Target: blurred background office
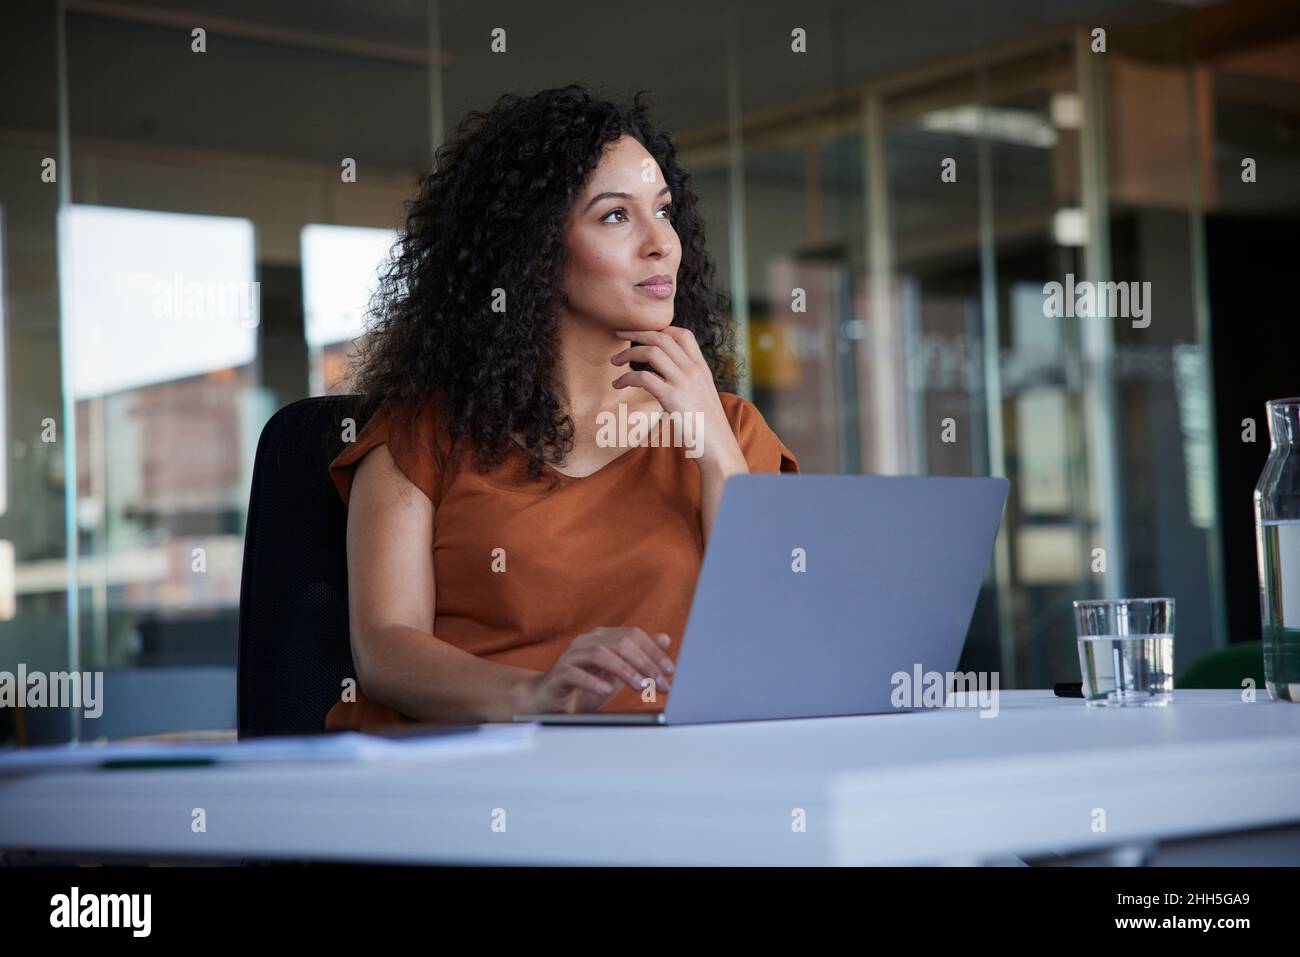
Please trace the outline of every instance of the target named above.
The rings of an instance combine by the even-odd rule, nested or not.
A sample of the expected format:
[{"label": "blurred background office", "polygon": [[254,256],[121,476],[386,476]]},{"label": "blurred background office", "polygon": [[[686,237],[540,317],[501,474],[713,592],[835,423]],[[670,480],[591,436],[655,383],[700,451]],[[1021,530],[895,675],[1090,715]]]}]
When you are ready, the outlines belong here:
[{"label": "blurred background office", "polygon": [[[1175,596],[1178,663],[1260,634],[1250,493],[1268,449],[1263,400],[1298,393],[1292,254],[1300,218],[1300,4],[1261,0],[1222,2],[749,0],[733,4],[407,0],[7,0],[0,28],[0,669],[107,671],[117,691],[98,722],[70,714],[0,711],[0,743],[232,725],[242,538],[254,450],[262,423],[290,400],[339,391],[376,272],[432,152],[470,108],[487,108],[499,94],[581,82],[614,97],[649,88],[703,199],[710,246],[747,355],[746,391],[810,472],[1009,476],[1012,492],[962,666],[1001,672],[1002,687],[1041,687],[1078,677],[1070,599],[1127,595]],[[1044,285],[1075,280],[1150,282],[1150,320],[1045,318]]]}]

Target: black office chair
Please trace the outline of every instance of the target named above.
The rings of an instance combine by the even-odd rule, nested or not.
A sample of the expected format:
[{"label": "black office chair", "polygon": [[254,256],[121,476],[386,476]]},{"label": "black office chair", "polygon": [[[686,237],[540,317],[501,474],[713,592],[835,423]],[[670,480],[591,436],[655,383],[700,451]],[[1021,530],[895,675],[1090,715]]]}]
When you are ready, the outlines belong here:
[{"label": "black office chair", "polygon": [[275,413],[263,429],[256,452],[246,529],[241,589],[237,670],[237,725],[239,738],[322,732],[326,712],[340,697],[344,678],[355,678],[349,639],[346,550],[346,510],[325,469],[341,447],[341,421],[355,412],[358,396],[332,396],[298,400]]}]

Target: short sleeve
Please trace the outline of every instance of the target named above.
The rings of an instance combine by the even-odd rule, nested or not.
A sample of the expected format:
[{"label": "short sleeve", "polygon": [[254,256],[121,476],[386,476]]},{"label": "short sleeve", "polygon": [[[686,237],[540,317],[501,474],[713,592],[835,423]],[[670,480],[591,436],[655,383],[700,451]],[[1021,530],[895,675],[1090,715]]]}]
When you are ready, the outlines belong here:
[{"label": "short sleeve", "polygon": [[329,464],[328,471],[345,505],[349,502],[351,488],[357,467],[368,452],[380,445],[387,444],[393,461],[406,478],[437,506],[441,493],[441,458],[437,441],[436,420],[430,405],[413,415],[409,408],[381,406],[370,418],[361,430]]},{"label": "short sleeve", "polygon": [[799,472],[798,460],[770,427],[755,405],[742,397],[727,393],[721,393],[725,411],[751,472]]}]

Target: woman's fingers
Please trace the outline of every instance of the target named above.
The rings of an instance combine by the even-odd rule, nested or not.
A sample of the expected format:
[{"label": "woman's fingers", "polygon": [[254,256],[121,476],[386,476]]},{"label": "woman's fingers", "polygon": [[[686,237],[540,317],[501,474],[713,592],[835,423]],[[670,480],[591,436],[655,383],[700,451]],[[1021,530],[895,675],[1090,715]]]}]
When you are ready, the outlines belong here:
[{"label": "woman's fingers", "polygon": [[672,339],[682,350],[685,354],[702,363],[705,362],[702,351],[695,336],[690,330],[683,327],[671,325],[662,330],[663,334]]},{"label": "woman's fingers", "polygon": [[603,644],[592,649],[591,661],[621,678],[628,686],[638,692],[644,691],[644,682],[647,677],[660,686],[660,690],[668,690],[667,683],[660,675],[660,671],[644,653],[630,647],[623,640],[613,644]]},{"label": "woman's fingers", "polygon": [[667,679],[675,670],[675,666],[669,656],[664,652],[672,645],[669,636],[665,633],[658,633],[653,636],[637,629],[638,635],[637,639],[651,659],[657,663],[661,675]]},{"label": "woman's fingers", "polygon": [[612,381],[612,385],[616,388],[640,387],[649,393],[662,404],[669,401],[672,387],[661,377],[653,373],[642,371],[629,371]]},{"label": "woman's fingers", "polygon": [[666,653],[672,642],[666,633],[648,634],[638,627],[600,627],[576,637],[553,670],[553,675],[565,686],[607,699],[618,688],[613,682],[621,682],[639,693],[644,691],[646,676],[655,681],[657,688],[665,693],[671,690],[671,675],[675,667]]},{"label": "woman's fingers", "polygon": [[[684,348],[676,333],[671,334],[667,331],[677,327],[668,326],[664,331],[621,331],[617,333],[621,338],[632,339],[643,347],[658,347],[679,368],[686,369],[696,363],[688,349]],[[681,329],[680,331],[690,336],[687,330]]]},{"label": "woman's fingers", "polygon": [[564,678],[571,686],[599,695],[607,695],[613,693],[616,687],[575,664],[567,668],[563,673]]},{"label": "woman's fingers", "polygon": [[629,634],[624,636],[616,646],[619,653],[643,675],[653,677],[663,690],[667,690],[667,676],[658,660],[659,656],[653,642],[643,632],[635,635]]},{"label": "woman's fingers", "polygon": [[636,361],[650,364],[661,377],[670,382],[678,382],[682,375],[682,370],[666,352],[658,346],[639,345],[627,348],[610,359],[613,364],[621,365]]},{"label": "woman's fingers", "polygon": [[614,388],[638,386],[651,394],[668,411],[696,410],[707,413],[708,407],[718,403],[712,374],[692,333],[684,328],[670,326],[660,331],[620,331],[616,333],[620,338],[634,340],[635,344],[614,355],[611,361],[618,366],[635,361],[648,363],[658,374],[643,372],[628,372],[613,381]]},{"label": "woman's fingers", "polygon": [[610,672],[619,678],[629,687],[638,692],[643,691],[643,681],[645,676],[618,654],[611,646],[601,645],[591,649],[589,661],[594,664]]},{"label": "woman's fingers", "polygon": [[671,641],[670,636],[665,633],[656,633],[652,639],[657,648],[661,650],[662,659],[661,663],[665,671],[670,675],[675,673],[675,665],[671,658],[664,654],[671,646]]}]

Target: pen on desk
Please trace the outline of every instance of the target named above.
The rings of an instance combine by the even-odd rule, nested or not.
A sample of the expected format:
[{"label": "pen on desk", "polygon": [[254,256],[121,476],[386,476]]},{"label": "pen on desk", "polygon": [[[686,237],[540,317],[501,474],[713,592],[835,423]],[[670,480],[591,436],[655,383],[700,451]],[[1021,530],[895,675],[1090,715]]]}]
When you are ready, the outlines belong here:
[{"label": "pen on desk", "polygon": [[99,767],[103,769],[117,770],[122,769],[149,769],[163,767],[186,767],[209,766],[216,764],[216,760],[212,758],[197,757],[195,758],[136,758],[110,759],[100,762]]},{"label": "pen on desk", "polygon": [[1069,697],[1080,698],[1084,697],[1081,682],[1065,682],[1063,683],[1056,683],[1054,687],[1054,694],[1058,697]]}]

